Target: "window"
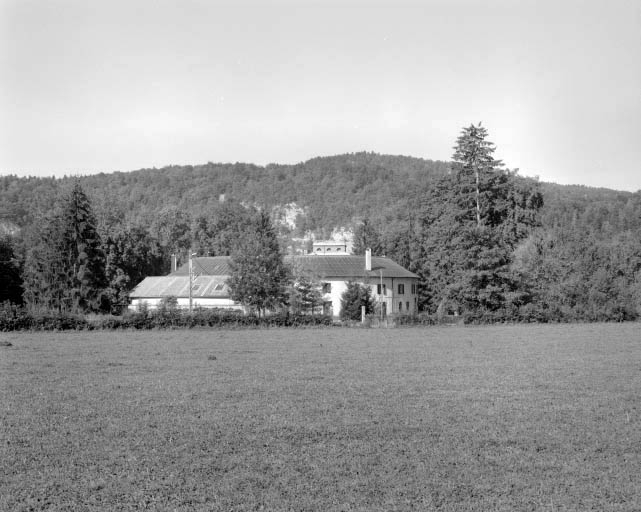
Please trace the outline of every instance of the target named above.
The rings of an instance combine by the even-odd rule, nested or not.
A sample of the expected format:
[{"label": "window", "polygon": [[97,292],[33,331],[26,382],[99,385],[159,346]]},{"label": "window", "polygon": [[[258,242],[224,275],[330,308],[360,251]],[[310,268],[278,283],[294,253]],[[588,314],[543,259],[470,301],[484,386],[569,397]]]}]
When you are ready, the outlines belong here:
[{"label": "window", "polygon": [[324,294],[331,293],[331,283],[323,283],[322,286],[322,293]]},{"label": "window", "polygon": [[398,293],[399,295],[403,295],[404,293],[404,284],[398,284]]},{"label": "window", "polygon": [[[380,295],[381,295],[381,283],[377,284],[377,294]],[[386,293],[386,284],[383,284],[382,287],[382,294],[385,295]]]},{"label": "window", "polygon": [[410,308],[410,304],[409,301],[406,301],[406,309],[409,313]]},{"label": "window", "polygon": [[399,302],[399,309],[398,307],[399,312],[401,312],[403,308],[402,309],[403,303],[401,302]]},{"label": "window", "polygon": [[411,287],[411,294],[416,294],[416,284],[412,284]]},{"label": "window", "polygon": [[317,252],[321,252],[323,250],[319,247],[315,250],[317,250]]},{"label": "window", "polygon": [[223,289],[224,285],[223,283],[220,283],[216,285],[214,289],[216,291],[221,291]]}]

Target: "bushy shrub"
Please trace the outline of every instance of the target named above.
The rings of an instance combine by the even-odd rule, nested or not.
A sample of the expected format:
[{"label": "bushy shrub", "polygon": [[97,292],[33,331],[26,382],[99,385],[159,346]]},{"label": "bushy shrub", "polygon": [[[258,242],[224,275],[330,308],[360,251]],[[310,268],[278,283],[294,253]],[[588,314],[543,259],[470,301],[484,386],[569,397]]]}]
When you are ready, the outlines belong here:
[{"label": "bushy shrub", "polygon": [[33,330],[41,330],[45,331],[60,330],[82,330],[91,328],[84,316],[68,313],[63,313],[48,311],[29,311],[25,308],[4,302],[0,308],[0,331]]}]

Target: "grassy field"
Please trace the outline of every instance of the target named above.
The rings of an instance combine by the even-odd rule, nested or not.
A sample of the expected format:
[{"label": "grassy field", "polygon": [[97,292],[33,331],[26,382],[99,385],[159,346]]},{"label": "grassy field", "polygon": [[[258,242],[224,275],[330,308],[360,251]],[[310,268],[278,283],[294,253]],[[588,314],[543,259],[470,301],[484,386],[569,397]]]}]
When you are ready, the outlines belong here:
[{"label": "grassy field", "polygon": [[0,510],[363,510],[594,510],[641,511],[641,324],[423,328],[379,330],[347,329],[41,333],[0,334],[12,347],[0,347]]}]

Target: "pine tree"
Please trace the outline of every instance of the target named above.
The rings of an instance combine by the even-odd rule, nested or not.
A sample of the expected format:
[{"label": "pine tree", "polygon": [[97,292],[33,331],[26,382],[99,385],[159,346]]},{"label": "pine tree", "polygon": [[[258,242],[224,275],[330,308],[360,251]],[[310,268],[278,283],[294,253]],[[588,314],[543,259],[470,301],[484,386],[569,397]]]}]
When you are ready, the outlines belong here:
[{"label": "pine tree", "polygon": [[371,292],[371,288],[354,281],[349,281],[345,290],[341,296],[341,309],[340,318],[343,320],[361,320],[361,308],[364,306],[366,310],[366,314],[370,314],[374,312],[374,304]]},{"label": "pine tree", "polygon": [[424,302],[432,312],[445,308],[469,311],[494,311],[508,306],[512,297],[518,297],[519,280],[510,270],[510,264],[515,246],[538,224],[537,210],[542,206],[541,192],[519,179],[516,173],[502,168],[502,163],[493,157],[494,145],[487,140],[487,130],[480,125],[464,128],[457,141],[452,172],[441,179],[424,198],[420,219],[423,248],[422,264],[415,269],[423,279]]},{"label": "pine tree", "polygon": [[313,313],[318,306],[322,304],[322,295],[320,291],[320,285],[316,280],[304,275],[299,275],[294,278],[294,281],[289,288],[288,295],[288,299],[290,307],[295,313]]},{"label": "pine tree", "polygon": [[100,239],[95,228],[95,219],[88,198],[77,181],[68,194],[61,199],[56,209],[48,218],[37,225],[30,235],[24,273],[25,298],[30,305],[63,311],[98,311],[102,304],[102,295],[105,284],[104,259]]},{"label": "pine tree", "polygon": [[22,281],[19,262],[14,250],[14,243],[12,238],[8,236],[0,236],[0,303],[7,301],[14,303],[22,303]]},{"label": "pine tree", "polygon": [[64,257],[68,266],[71,306],[72,310],[89,311],[98,311],[101,306],[102,293],[106,283],[105,276],[105,261],[101,246],[101,242],[96,229],[96,221],[89,200],[77,181],[63,203],[62,216],[65,252]]},{"label": "pine tree", "polygon": [[478,228],[483,223],[496,223],[495,214],[497,193],[503,182],[503,172],[494,172],[504,164],[499,160],[495,160],[492,156],[495,150],[494,144],[486,140],[488,134],[486,129],[479,122],[478,126],[471,125],[463,129],[455,147],[453,157],[459,203],[463,208],[471,207]]},{"label": "pine tree", "polygon": [[54,211],[36,220],[26,234],[25,243],[27,248],[23,272],[24,300],[30,308],[61,311],[66,309],[66,300],[68,289],[68,275],[63,257],[64,251],[64,236],[59,211]]},{"label": "pine tree", "polygon": [[365,218],[356,228],[354,232],[352,253],[358,255],[364,255],[367,248],[372,249],[372,256],[383,256],[383,246],[381,242],[381,235],[368,218]]}]

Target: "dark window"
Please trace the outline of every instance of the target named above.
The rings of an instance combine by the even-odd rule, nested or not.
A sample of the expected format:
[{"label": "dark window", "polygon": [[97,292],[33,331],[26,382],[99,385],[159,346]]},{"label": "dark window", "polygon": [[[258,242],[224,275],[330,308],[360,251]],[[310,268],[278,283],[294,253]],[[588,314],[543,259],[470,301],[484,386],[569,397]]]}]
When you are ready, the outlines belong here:
[{"label": "dark window", "polygon": [[398,284],[398,293],[399,295],[403,295],[404,293],[404,284]]},{"label": "dark window", "polygon": [[331,293],[331,283],[323,283],[322,288],[322,293],[324,294]]},{"label": "dark window", "polygon": [[402,306],[403,306],[402,302],[399,302],[399,312],[403,311],[402,310]]},{"label": "dark window", "polygon": [[412,284],[411,287],[411,293],[414,294],[416,293],[416,284]]},{"label": "dark window", "polygon": [[[380,295],[381,295],[381,283],[377,284],[377,294]],[[385,295],[386,293],[386,284],[383,284],[382,287],[382,294]]]},{"label": "dark window", "polygon": [[409,301],[406,301],[406,310],[409,311],[410,309],[410,305]]}]

